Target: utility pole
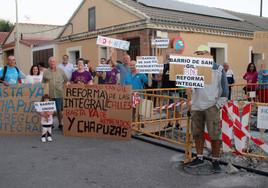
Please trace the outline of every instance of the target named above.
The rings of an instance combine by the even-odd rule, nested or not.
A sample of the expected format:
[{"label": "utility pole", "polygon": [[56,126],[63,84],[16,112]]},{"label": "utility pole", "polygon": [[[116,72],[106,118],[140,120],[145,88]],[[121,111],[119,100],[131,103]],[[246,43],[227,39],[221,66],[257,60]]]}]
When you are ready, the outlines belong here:
[{"label": "utility pole", "polygon": [[260,17],[262,17],[263,4],[263,0],[261,0],[260,5]]},{"label": "utility pole", "polygon": [[20,42],[19,26],[18,13],[18,0],[15,0],[16,8],[16,29],[15,33],[16,31],[15,40],[15,54],[17,67],[20,67],[20,46],[19,48]]}]

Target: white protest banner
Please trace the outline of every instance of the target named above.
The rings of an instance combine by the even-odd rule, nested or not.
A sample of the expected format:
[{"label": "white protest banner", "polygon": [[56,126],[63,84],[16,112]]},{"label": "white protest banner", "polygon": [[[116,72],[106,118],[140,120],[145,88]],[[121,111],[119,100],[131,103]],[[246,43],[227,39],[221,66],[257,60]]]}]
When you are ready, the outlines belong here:
[{"label": "white protest banner", "polygon": [[56,108],[55,101],[51,101],[47,102],[35,102],[34,105],[37,112],[52,111],[56,111]]},{"label": "white protest banner", "polygon": [[257,123],[257,128],[262,129],[268,129],[268,106],[258,106],[258,110]]},{"label": "white protest banner", "polygon": [[199,76],[193,75],[195,76],[189,75],[176,75],[176,86],[180,86],[188,88],[204,88],[204,76]]},{"label": "white protest banner", "polygon": [[111,38],[100,36],[98,36],[97,41],[97,45],[99,45],[109,47],[120,49],[127,51],[128,51],[130,46],[130,42],[122,40]]},{"label": "white protest banner", "polygon": [[213,58],[196,57],[184,56],[182,56],[170,55],[170,60],[169,58],[170,64],[180,65],[184,65],[189,64],[202,67],[212,67],[213,65]]},{"label": "white protest banner", "polygon": [[168,48],[169,46],[170,41],[167,37],[166,39],[152,39],[151,43],[153,47],[154,46],[156,48]]},{"label": "white protest banner", "polygon": [[142,57],[137,57],[136,69],[137,69],[139,73],[158,74],[163,71],[164,67],[164,65],[162,64],[158,64],[158,57],[154,56],[140,56]]},{"label": "white protest banner", "polygon": [[111,66],[108,64],[99,64],[97,68],[96,66],[96,71],[99,72],[107,72],[112,70]]}]

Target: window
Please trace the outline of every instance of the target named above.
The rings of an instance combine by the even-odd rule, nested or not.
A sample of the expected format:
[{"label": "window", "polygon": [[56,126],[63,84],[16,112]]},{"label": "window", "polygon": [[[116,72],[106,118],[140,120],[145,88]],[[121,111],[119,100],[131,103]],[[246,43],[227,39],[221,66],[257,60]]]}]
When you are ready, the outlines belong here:
[{"label": "window", "polygon": [[89,8],[88,11],[88,30],[91,31],[92,31],[96,30],[96,11],[95,7],[91,7],[93,8]]},{"label": "window", "polygon": [[71,47],[66,49],[66,53],[69,57],[69,62],[75,65],[76,64],[76,60],[80,58],[81,56],[82,58],[82,50],[81,46],[76,46],[78,47]]},{"label": "window", "polygon": [[49,48],[51,49],[46,49],[35,51],[33,51],[33,65],[37,65],[38,63],[43,62],[45,63],[45,67],[48,67],[48,60],[50,56],[51,58],[54,54],[53,53],[53,48]]},{"label": "window", "polygon": [[130,42],[130,47],[128,53],[130,56],[132,60],[136,60],[136,57],[139,56],[140,56],[140,38],[135,38],[127,40]]}]

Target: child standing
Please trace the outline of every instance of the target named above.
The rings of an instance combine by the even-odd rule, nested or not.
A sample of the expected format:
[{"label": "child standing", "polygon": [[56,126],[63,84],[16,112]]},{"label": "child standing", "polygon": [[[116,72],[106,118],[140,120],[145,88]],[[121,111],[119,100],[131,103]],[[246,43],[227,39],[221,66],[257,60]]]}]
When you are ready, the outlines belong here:
[{"label": "child standing", "polygon": [[[51,142],[52,140],[52,133],[53,121],[53,117],[54,111],[42,111],[44,112],[40,112],[41,118],[42,134],[41,140],[43,144],[44,143],[45,143],[47,138],[47,141]],[[42,102],[49,102],[51,100],[49,96],[50,95],[45,94],[42,98]]]}]

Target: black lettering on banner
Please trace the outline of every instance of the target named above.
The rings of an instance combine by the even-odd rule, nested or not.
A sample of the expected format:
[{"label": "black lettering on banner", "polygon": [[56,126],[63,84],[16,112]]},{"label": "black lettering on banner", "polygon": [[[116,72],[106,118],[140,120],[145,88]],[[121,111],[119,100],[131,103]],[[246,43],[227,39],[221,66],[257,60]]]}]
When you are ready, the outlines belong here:
[{"label": "black lettering on banner", "polygon": [[99,133],[99,130],[103,129],[102,128],[102,124],[97,124],[97,131],[95,132]]},{"label": "black lettering on banner", "polygon": [[124,137],[127,137],[128,129],[127,128],[123,128],[122,131],[122,135],[120,136]]},{"label": "black lettering on banner", "polygon": [[78,121],[77,132],[79,133],[83,133],[84,132],[81,128],[80,130],[80,126],[83,126],[84,124],[84,130],[85,128],[85,122],[83,121]]},{"label": "black lettering on banner", "polygon": [[111,130],[110,128],[110,135],[117,135],[115,134],[116,132],[116,127],[114,126],[110,126]]},{"label": "black lettering on banner", "polygon": [[69,131],[70,131],[72,127],[75,120],[75,118],[72,118],[72,120],[69,116],[68,119],[70,123],[68,130]]},{"label": "black lettering on banner", "polygon": [[[81,120],[77,122],[77,133],[95,133],[99,134],[100,133],[104,135],[116,136],[123,137],[127,137],[128,131],[130,129],[126,128],[123,128],[119,126],[109,125],[107,125],[99,123],[97,124],[93,121],[85,121]],[[73,125],[75,118],[69,118],[69,120],[71,124],[71,126]]]},{"label": "black lettering on banner", "polygon": [[116,130],[115,135],[117,136],[121,136],[121,127],[116,127]]}]

